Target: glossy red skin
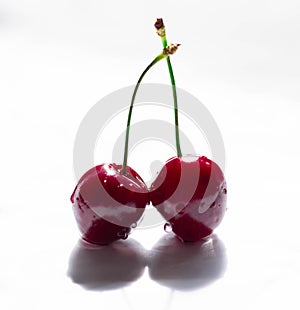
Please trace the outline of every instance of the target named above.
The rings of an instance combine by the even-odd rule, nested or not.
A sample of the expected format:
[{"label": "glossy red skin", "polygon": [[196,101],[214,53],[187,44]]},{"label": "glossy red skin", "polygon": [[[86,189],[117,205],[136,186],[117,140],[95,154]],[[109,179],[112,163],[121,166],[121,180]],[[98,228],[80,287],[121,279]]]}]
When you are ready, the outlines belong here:
[{"label": "glossy red skin", "polygon": [[150,199],[152,203],[166,220],[170,223],[173,232],[181,241],[188,242],[193,242],[201,240],[210,235],[213,231],[221,222],[226,210],[226,195],[227,193],[226,182],[222,171],[217,164],[203,156],[193,156],[174,157],[168,160],[150,187]]},{"label": "glossy red skin", "polygon": [[149,195],[147,187],[139,175],[131,168],[127,166],[126,175],[121,174],[121,165],[111,164],[102,164],[88,170],[80,179],[71,197],[71,201],[73,205],[73,209],[77,224],[84,240],[91,243],[102,245],[110,244],[114,241],[121,239],[126,239],[131,230],[131,226],[136,224],[140,219],[147,204],[149,204]]}]

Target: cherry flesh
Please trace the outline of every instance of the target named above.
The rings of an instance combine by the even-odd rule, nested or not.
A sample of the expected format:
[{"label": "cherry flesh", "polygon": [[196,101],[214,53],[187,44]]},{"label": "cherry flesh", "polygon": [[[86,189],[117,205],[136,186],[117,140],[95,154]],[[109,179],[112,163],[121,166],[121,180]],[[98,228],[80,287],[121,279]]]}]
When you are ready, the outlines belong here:
[{"label": "cherry flesh", "polygon": [[112,164],[101,164],[90,169],[81,177],[71,197],[75,218],[83,239],[87,242],[102,245],[109,244],[119,239],[126,239],[131,230],[141,218],[147,204],[149,204],[149,195],[147,187],[142,179],[133,169],[128,166],[126,168],[126,173],[121,173],[122,165]]},{"label": "cherry flesh", "polygon": [[150,187],[150,199],[153,205],[168,222],[173,232],[181,241],[190,242],[198,241],[210,235],[213,231],[220,223],[226,210],[226,197],[227,191],[225,178],[219,166],[214,162],[203,156],[187,155],[189,156],[173,157],[167,161]]}]

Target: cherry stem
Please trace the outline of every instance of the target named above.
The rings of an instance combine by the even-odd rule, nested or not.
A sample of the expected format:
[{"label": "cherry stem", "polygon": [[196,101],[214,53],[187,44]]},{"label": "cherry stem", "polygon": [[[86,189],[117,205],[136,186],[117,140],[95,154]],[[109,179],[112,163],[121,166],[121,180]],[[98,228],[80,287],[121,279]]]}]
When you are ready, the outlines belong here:
[{"label": "cherry stem", "polygon": [[122,174],[125,175],[127,166],[128,154],[129,136],[131,120],[133,107],[136,95],[141,82],[145,75],[149,70],[149,69],[162,59],[166,57],[166,53],[162,52],[150,63],[140,76],[134,89],[128,114],[127,124],[125,142],[124,152],[124,156],[122,170]]},{"label": "cherry stem", "polygon": [[[169,56],[167,57],[166,58],[167,64],[172,87],[173,98],[174,102],[174,107],[175,127],[175,133],[176,143],[177,155],[178,157],[182,157],[182,154],[180,144],[179,130],[178,113],[177,93],[176,89],[176,85],[173,71],[171,61]],[[164,34],[165,35],[161,36],[162,43],[164,48],[166,48],[168,44],[167,43],[166,35],[164,30]]]}]

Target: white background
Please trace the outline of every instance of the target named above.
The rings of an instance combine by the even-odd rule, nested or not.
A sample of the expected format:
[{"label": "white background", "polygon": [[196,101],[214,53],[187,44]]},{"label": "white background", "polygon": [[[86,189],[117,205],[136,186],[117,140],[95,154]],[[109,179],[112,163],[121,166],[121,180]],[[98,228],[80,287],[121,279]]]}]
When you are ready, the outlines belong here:
[{"label": "white background", "polygon": [[[300,45],[300,2],[295,0],[163,1],[137,1],[55,0],[49,1],[27,0],[0,0],[0,132],[1,138],[0,185],[1,189],[0,216],[0,309],[51,309],[63,307],[70,309],[118,309],[179,309],[190,307],[213,309],[260,309],[273,308],[300,309],[298,294],[300,271],[299,189]],[[151,229],[134,231],[128,240],[105,250],[84,249],[78,245],[79,235],[73,216],[69,197],[76,183],[73,173],[73,145],[79,124],[89,109],[104,96],[118,89],[135,83],[142,70],[161,51],[161,45],[152,25],[157,17],[164,17],[169,41],[183,43],[172,60],[178,86],[197,96],[212,113],[222,132],[226,149],[226,176],[228,184],[228,211],[211,244],[182,247],[161,226]],[[143,176],[149,163],[162,155],[158,149],[148,149],[147,160],[139,159],[142,155],[129,158],[130,165],[135,166]],[[145,82],[169,83],[166,65],[160,62],[145,78]]]}]

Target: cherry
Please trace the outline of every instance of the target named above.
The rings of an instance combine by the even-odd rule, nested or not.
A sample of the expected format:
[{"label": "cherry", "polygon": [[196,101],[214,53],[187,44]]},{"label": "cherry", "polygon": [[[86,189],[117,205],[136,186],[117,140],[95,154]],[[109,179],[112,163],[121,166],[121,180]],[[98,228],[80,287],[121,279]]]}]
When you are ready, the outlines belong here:
[{"label": "cherry", "polygon": [[126,239],[131,230],[131,227],[136,226],[144,211],[146,205],[150,203],[148,189],[141,177],[131,168],[127,164],[130,126],[134,102],[137,91],[142,80],[145,75],[150,68],[159,61],[175,53],[179,45],[171,44],[168,46],[164,47],[163,51],[158,55],[142,73],[134,89],[128,114],[124,151],[123,165],[111,164],[102,164],[88,170],[80,179],[71,197],[75,217],[83,239],[89,242],[102,245],[110,243],[119,239]]},{"label": "cherry", "polygon": [[[168,222],[165,227],[169,226],[179,239],[183,241],[198,241],[211,234],[214,228],[219,225],[224,215],[226,208],[226,192],[227,194],[226,182],[222,171],[216,163],[203,156],[187,155],[189,156],[182,156],[180,144],[176,84],[169,55],[166,59],[171,82],[174,102],[175,132],[177,156],[170,159],[165,164],[150,188],[150,199],[152,203]],[[162,19],[157,19],[155,26],[157,33],[160,36],[164,49],[167,45],[166,32],[164,24]]]},{"label": "cherry", "polygon": [[148,190],[142,178],[131,168],[127,165],[125,174],[121,174],[122,165],[110,164],[102,164],[88,170],[80,179],[71,197],[71,201],[73,204],[73,209],[76,220],[83,239],[91,243],[102,245],[108,244],[119,239],[126,239],[132,227],[136,226],[143,213],[146,206],[149,202]]},{"label": "cherry", "polygon": [[183,241],[198,241],[210,235],[213,231],[220,223],[224,215],[226,208],[226,192],[227,194],[226,182],[222,171],[216,163],[203,156],[187,155],[189,156],[173,157],[167,161],[150,187],[150,199],[153,205],[168,222],[172,230],[179,239]]}]

